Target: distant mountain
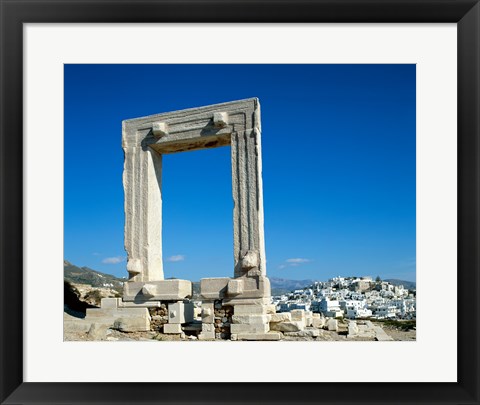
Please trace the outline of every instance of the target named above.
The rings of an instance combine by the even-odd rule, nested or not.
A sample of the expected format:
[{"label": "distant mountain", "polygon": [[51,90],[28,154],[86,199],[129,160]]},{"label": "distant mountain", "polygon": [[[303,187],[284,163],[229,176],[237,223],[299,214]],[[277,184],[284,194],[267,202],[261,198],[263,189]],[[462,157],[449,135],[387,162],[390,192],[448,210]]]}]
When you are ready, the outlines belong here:
[{"label": "distant mountain", "polygon": [[279,278],[269,277],[272,291],[272,295],[278,295],[285,294],[294,290],[298,289],[302,289],[307,287],[313,284],[315,280],[308,279],[304,280],[292,280]]},{"label": "distant mountain", "polygon": [[64,279],[75,284],[87,284],[99,288],[111,288],[119,291],[123,291],[123,283],[127,279],[122,279],[109,274],[104,273],[85,267],[78,267],[65,260],[64,261]]},{"label": "distant mountain", "polygon": [[404,280],[394,279],[386,279],[382,281],[385,281],[390,283],[390,284],[398,286],[399,285],[403,285],[405,288],[410,289],[416,289],[416,283],[414,282]]}]

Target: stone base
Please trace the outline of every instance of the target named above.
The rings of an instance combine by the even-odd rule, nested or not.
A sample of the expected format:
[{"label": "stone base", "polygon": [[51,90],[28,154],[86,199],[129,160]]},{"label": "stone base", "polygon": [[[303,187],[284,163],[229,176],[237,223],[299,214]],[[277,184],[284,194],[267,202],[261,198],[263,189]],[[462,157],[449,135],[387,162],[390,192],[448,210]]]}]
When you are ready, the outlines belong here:
[{"label": "stone base", "polygon": [[163,327],[163,333],[166,334],[180,334],[182,333],[182,329],[181,324],[164,324]]},{"label": "stone base", "polygon": [[107,325],[109,327],[118,329],[125,332],[150,331],[150,316],[147,308],[87,308],[86,313],[85,321],[89,323],[95,323]]},{"label": "stone base", "polygon": [[202,330],[198,337],[200,341],[201,340],[214,340],[215,338],[215,326],[212,322],[212,324],[207,323],[203,323],[202,326]]},{"label": "stone base", "polygon": [[237,334],[241,334],[252,333],[250,334],[267,333],[269,330],[269,325],[268,323],[266,324],[231,324],[230,329],[232,334],[233,333],[239,335]]},{"label": "stone base", "polygon": [[144,282],[125,282],[124,285],[123,301],[128,301],[140,304],[149,301],[179,301],[192,296],[192,283],[187,280],[173,279],[171,280],[167,280]]},{"label": "stone base", "polygon": [[270,282],[268,278],[264,276],[244,276],[235,278],[209,278],[201,279],[200,284],[200,292],[202,299],[209,300],[224,300],[224,305],[231,305],[244,301],[249,300],[253,303],[269,304],[271,292]]},{"label": "stone base", "polygon": [[121,330],[125,332],[148,331],[150,330],[150,322],[151,320],[148,309],[139,307],[130,308],[122,307],[122,301],[118,298],[103,298],[101,301],[101,308],[87,308],[84,320],[85,324],[92,324],[94,323]]},{"label": "stone base", "polygon": [[232,340],[236,340],[257,341],[277,341],[281,340],[282,336],[281,333],[277,332],[269,332],[267,333],[239,333],[235,335],[234,337],[232,333]]}]

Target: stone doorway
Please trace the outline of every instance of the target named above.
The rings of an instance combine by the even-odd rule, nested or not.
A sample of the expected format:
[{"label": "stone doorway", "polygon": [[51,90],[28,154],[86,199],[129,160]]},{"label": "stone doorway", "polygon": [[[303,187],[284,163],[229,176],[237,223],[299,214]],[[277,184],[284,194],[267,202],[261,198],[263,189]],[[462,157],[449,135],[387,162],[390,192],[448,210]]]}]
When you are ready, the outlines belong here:
[{"label": "stone doorway", "polygon": [[[242,100],[132,119],[123,121],[122,145],[125,155],[123,182],[125,194],[125,246],[129,279],[124,285],[123,298],[104,302],[111,306],[115,316],[127,316],[132,311],[143,311],[143,317],[148,321],[147,308],[168,308],[168,322],[163,325],[164,333],[179,333],[192,326],[194,310],[192,302],[188,300],[192,295],[192,284],[190,280],[172,279],[164,280],[162,249],[162,156],[167,154],[227,146],[231,148],[231,161],[233,206],[233,242],[234,260],[232,268],[233,277],[205,278],[200,280],[201,308],[201,332],[198,338],[206,340],[221,338],[222,334],[234,340],[280,340],[279,332],[270,332],[269,322],[275,310],[270,303],[271,288],[266,273],[262,179],[260,104],[257,98]],[[222,324],[224,332],[219,333],[218,318],[229,319]],[[103,316],[104,306],[102,301],[102,309],[96,310],[98,316]]]}]

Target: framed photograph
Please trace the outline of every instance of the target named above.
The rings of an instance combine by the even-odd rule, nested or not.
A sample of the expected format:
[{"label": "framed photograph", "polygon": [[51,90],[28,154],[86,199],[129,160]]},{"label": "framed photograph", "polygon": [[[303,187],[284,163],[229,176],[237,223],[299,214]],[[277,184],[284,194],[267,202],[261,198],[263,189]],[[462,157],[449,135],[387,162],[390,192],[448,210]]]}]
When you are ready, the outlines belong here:
[{"label": "framed photograph", "polygon": [[[18,2],[2,0],[1,101],[1,224],[1,403],[422,403],[479,404],[479,328],[478,185],[480,9],[477,1],[361,1],[294,3],[268,2],[83,2]],[[114,224],[119,239],[123,239],[123,223],[111,215],[110,197],[119,201],[107,182],[121,176],[125,151],[125,178],[132,174],[129,157],[138,145],[130,146],[129,124],[158,153],[217,146],[246,123],[235,118],[238,111],[259,118],[258,96],[262,105],[263,186],[274,204],[267,203],[268,213],[289,204],[291,214],[297,205],[308,212],[308,203],[330,194],[335,206],[352,194],[334,193],[342,185],[317,181],[333,168],[349,181],[343,186],[364,188],[360,177],[369,176],[373,188],[389,188],[389,203],[370,190],[368,201],[357,198],[351,206],[369,205],[364,211],[378,216],[394,235],[391,239],[399,250],[408,233],[411,258],[398,264],[395,275],[407,274],[418,285],[418,297],[373,277],[330,278],[353,292],[380,290],[382,296],[408,295],[412,308],[402,308],[404,318],[419,318],[416,333],[387,342],[354,341],[261,341],[241,332],[251,324],[237,326],[238,333],[215,326],[211,333],[218,341],[193,342],[199,335],[191,331],[176,341],[84,341],[75,333],[63,334],[61,263],[82,249],[109,268],[117,265],[129,273],[131,284],[115,304],[163,294],[147,276],[134,278],[144,270],[136,260],[136,247],[125,242],[128,258],[117,252],[97,252],[92,249],[104,235],[101,228]],[[288,240],[309,234],[288,228],[289,238],[266,222],[268,277],[281,277],[320,261],[307,254],[287,253]],[[248,276],[263,281],[265,256],[260,246],[244,249],[241,238],[234,241],[235,276],[245,270]],[[200,279],[204,273],[189,269],[185,252],[173,250],[164,242],[165,277]],[[351,244],[376,232],[379,245],[380,227],[356,226],[346,216],[341,224],[332,209],[329,216],[341,242],[343,227],[359,235],[342,243]],[[247,281],[223,285],[232,295],[223,301],[241,307],[240,293],[258,305],[260,297],[248,295]],[[90,227],[81,214],[91,203],[98,225],[95,236],[81,238],[82,227]],[[358,245],[366,257],[394,251],[392,246]],[[248,195],[234,193],[234,206],[249,211]],[[317,252],[340,255],[324,237]],[[202,123],[200,142],[189,139],[197,121]],[[128,229],[136,225],[133,217],[124,234],[133,241],[143,236]],[[330,134],[322,144],[309,129],[313,127]],[[358,137],[341,139],[341,129],[345,124]],[[401,213],[393,207],[404,207],[408,199],[412,213]],[[258,229],[252,219],[261,212],[248,215],[248,229]],[[358,258],[345,248],[348,266]],[[301,215],[288,222],[309,225]],[[129,212],[129,190],[125,187],[125,210]],[[175,113],[167,112],[203,106],[200,110]],[[179,173],[191,167],[180,162],[175,170]],[[103,167],[116,168],[102,180]],[[368,95],[373,93],[384,101],[372,103]],[[368,173],[357,162],[372,162]],[[174,143],[166,138],[170,130],[177,134]],[[224,237],[214,243],[226,250]],[[285,333],[271,329],[267,338]],[[233,271],[206,277],[232,276]],[[320,227],[312,215],[310,228]],[[338,155],[327,152],[334,143]],[[250,135],[258,136],[259,122]],[[262,94],[271,94],[263,105]],[[326,313],[337,313],[327,305]],[[174,205],[181,207],[182,195]]]}]

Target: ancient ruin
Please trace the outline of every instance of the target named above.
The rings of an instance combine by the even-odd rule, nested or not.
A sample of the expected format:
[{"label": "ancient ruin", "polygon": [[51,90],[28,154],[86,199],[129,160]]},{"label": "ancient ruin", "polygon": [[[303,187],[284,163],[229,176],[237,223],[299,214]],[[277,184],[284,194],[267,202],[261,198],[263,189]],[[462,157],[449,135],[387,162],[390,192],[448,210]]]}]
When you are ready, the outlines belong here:
[{"label": "ancient ruin", "polygon": [[[207,340],[223,339],[238,340],[371,340],[393,340],[380,326],[367,320],[344,319],[345,312],[334,306],[325,308],[317,313],[302,308],[289,308],[287,312],[276,313],[276,305],[271,304],[271,287],[266,271],[263,214],[260,105],[257,98],[236,101],[132,119],[123,121],[122,145],[125,155],[123,182],[125,194],[125,245],[129,278],[123,285],[123,297],[101,299],[101,308],[86,308],[86,318],[65,317],[64,331],[87,333],[89,340],[108,340],[107,333],[118,332],[153,333],[156,340],[172,339]],[[232,277],[204,278],[200,280],[200,296],[194,301],[191,280],[164,279],[162,256],[162,158],[164,154],[219,147],[230,146],[233,202],[234,259],[232,263]],[[366,280],[355,283],[355,289]]]},{"label": "ancient ruin", "polygon": [[125,248],[128,256],[127,267],[130,279],[125,283],[123,298],[104,300],[107,307],[88,311],[87,318],[95,313],[99,316],[115,315],[103,311],[121,311],[124,317],[132,316],[138,320],[138,314],[131,311],[142,311],[142,320],[148,317],[147,308],[168,304],[168,324],[164,324],[164,333],[182,333],[181,325],[193,321],[194,306],[187,301],[192,295],[192,283],[187,280],[165,280],[163,275],[162,250],[162,154],[205,149],[230,145],[231,149],[232,190],[234,203],[233,218],[234,250],[233,277],[215,278],[205,278],[201,280],[202,316],[200,339],[215,339],[214,313],[217,308],[230,317],[230,338],[241,340],[279,340],[281,334],[269,331],[270,314],[275,312],[270,303],[270,285],[266,273],[263,215],[260,106],[258,98],[242,100],[127,120],[123,122],[122,144],[125,154],[123,181],[125,194]]}]

